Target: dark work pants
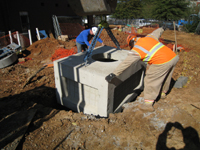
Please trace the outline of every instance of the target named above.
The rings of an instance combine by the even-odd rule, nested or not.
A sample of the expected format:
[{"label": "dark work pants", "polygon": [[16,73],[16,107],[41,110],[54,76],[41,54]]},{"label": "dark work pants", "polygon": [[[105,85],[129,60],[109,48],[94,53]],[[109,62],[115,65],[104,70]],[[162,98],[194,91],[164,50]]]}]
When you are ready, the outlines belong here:
[{"label": "dark work pants", "polygon": [[81,45],[80,43],[76,42],[76,46],[77,46],[78,53],[82,52],[82,50],[86,51],[87,49],[87,45],[85,44]]}]

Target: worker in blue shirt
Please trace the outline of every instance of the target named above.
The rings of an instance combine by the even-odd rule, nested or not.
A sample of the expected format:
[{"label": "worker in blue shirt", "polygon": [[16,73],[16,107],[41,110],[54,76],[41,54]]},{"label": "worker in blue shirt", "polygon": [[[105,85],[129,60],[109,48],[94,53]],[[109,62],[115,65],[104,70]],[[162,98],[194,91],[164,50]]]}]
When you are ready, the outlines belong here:
[{"label": "worker in blue shirt", "polygon": [[[85,51],[89,48],[90,44],[89,42],[91,39],[96,33],[98,29],[97,27],[92,27],[91,29],[87,29],[82,31],[77,37],[76,39],[76,43],[78,51],[79,54],[83,49]],[[102,45],[103,47],[104,45],[103,41],[99,38],[97,39]]]}]

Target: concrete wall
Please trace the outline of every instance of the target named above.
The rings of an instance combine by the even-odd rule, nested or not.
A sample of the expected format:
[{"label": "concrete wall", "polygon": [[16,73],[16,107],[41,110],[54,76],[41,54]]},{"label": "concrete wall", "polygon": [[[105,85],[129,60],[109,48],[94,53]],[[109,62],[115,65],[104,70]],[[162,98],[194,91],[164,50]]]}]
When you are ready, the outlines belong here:
[{"label": "concrete wall", "polygon": [[39,30],[46,30],[47,33],[50,30],[54,33],[53,25],[52,20],[52,15],[63,16],[76,16],[76,15],[71,9],[68,3],[68,0],[1,0],[0,3],[0,31],[4,31],[6,32],[9,30],[16,31],[17,29],[20,33],[22,32],[21,21],[19,13],[23,11],[28,12],[28,15],[30,24],[30,28],[32,32],[33,38],[36,38],[35,33],[35,29],[37,26]]}]

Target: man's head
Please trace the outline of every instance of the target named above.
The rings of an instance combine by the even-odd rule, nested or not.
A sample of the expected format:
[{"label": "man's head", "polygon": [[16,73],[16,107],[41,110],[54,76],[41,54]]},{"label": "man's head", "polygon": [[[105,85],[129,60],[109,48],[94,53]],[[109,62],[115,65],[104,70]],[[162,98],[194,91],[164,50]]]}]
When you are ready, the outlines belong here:
[{"label": "man's head", "polygon": [[98,29],[97,27],[92,27],[91,30],[90,34],[95,35]]},{"label": "man's head", "polygon": [[137,39],[136,35],[129,35],[127,38],[127,43],[129,46],[131,50],[134,46],[135,42]]},{"label": "man's head", "polygon": [[131,50],[134,46],[135,42],[136,41],[132,40],[129,42],[129,46]]}]

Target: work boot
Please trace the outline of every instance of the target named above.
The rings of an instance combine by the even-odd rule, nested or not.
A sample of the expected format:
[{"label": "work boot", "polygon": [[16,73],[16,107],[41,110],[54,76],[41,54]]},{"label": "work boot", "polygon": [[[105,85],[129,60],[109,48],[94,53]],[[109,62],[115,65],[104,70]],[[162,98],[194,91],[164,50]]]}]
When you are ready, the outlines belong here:
[{"label": "work boot", "polygon": [[139,108],[144,111],[150,112],[154,112],[155,110],[153,106],[154,100],[145,100],[140,106],[139,104]]},{"label": "work boot", "polygon": [[167,93],[162,92],[161,95],[161,99],[165,99],[167,97],[166,94]]}]

